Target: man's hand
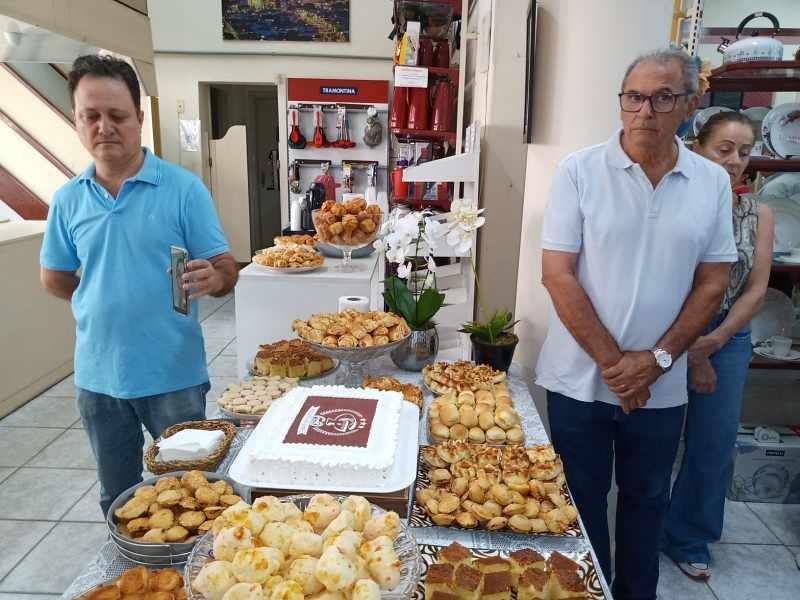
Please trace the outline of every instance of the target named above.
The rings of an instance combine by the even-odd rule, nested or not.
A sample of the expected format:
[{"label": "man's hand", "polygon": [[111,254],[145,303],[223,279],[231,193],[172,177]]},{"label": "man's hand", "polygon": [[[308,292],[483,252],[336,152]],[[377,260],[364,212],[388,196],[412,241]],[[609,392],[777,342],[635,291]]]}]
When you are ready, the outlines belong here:
[{"label": "man's hand", "polygon": [[689,387],[694,391],[700,393],[711,393],[715,390],[717,381],[716,373],[710,361],[706,358],[704,361],[698,362],[698,364],[689,369],[688,376]]},{"label": "man's hand", "polygon": [[219,293],[223,286],[223,277],[217,270],[212,263],[204,259],[196,259],[189,261],[186,265],[187,272],[183,275],[183,288],[190,292],[189,299],[191,300],[199,298],[205,295],[211,295]]},{"label": "man's hand", "polygon": [[[654,355],[649,351],[639,351],[635,352],[625,352],[616,365],[602,371],[602,375],[609,388],[623,403],[627,402],[631,409],[643,406],[649,398],[649,388],[663,372],[657,365]],[[646,391],[646,396],[642,393]]]}]

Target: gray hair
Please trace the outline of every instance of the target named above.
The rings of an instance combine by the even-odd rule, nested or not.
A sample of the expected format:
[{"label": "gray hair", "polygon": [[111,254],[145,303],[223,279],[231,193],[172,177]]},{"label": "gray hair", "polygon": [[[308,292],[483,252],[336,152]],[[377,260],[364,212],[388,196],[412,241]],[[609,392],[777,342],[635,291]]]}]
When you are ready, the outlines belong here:
[{"label": "gray hair", "polygon": [[623,86],[628,77],[635,67],[639,64],[646,61],[652,61],[664,65],[674,61],[679,63],[682,72],[685,92],[691,95],[695,95],[699,89],[699,67],[695,58],[691,56],[682,49],[670,47],[651,51],[637,57],[629,66],[626,71],[622,82]]}]

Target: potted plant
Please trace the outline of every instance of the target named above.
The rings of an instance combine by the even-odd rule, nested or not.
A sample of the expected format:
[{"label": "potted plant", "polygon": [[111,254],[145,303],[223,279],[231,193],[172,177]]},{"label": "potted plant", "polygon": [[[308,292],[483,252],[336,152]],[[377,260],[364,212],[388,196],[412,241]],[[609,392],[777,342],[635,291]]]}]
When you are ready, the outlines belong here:
[{"label": "potted plant", "polygon": [[462,325],[461,332],[470,334],[473,351],[473,358],[476,363],[487,364],[500,371],[508,371],[512,363],[514,352],[519,340],[518,336],[512,332],[513,328],[518,321],[512,321],[513,317],[511,312],[506,310],[496,310],[486,321],[470,321]]},{"label": "potted plant", "polygon": [[391,352],[391,358],[399,368],[418,372],[426,365],[435,361],[439,346],[438,334],[433,318],[444,303],[445,295],[436,288],[436,264],[433,257],[434,252],[446,230],[444,225],[432,218],[433,214],[429,211],[409,212],[401,217],[395,212],[384,226],[385,236],[374,243],[378,250],[384,251],[389,262],[397,265],[397,274],[387,277],[384,283],[384,299],[391,311],[404,317],[412,331],[409,338]]}]

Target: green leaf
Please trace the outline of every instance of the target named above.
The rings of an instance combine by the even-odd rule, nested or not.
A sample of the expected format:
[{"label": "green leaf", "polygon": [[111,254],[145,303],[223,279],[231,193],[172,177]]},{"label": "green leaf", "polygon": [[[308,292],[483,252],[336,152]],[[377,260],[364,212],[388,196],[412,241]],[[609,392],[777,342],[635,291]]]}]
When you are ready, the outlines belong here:
[{"label": "green leaf", "polygon": [[402,279],[395,277],[390,277],[386,282],[386,287],[389,288],[389,293],[393,300],[394,306],[393,311],[403,316],[410,325],[413,323],[415,316],[415,302],[412,294]]},{"label": "green leaf", "polygon": [[422,293],[417,301],[415,323],[413,323],[413,327],[420,327],[426,324],[438,311],[442,306],[445,299],[445,295],[437,290],[430,288],[426,288]]}]

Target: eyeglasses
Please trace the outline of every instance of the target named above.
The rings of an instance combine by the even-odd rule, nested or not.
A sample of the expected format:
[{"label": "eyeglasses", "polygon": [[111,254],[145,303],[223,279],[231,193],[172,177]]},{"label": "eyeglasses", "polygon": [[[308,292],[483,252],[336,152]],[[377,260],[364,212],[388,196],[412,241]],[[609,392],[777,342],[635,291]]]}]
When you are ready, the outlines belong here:
[{"label": "eyeglasses", "polygon": [[659,92],[650,96],[634,92],[622,93],[618,94],[622,111],[629,112],[639,112],[644,105],[646,101],[649,101],[653,111],[657,113],[669,113],[674,110],[679,97],[689,96],[689,93],[683,93],[677,94],[670,92]]}]

